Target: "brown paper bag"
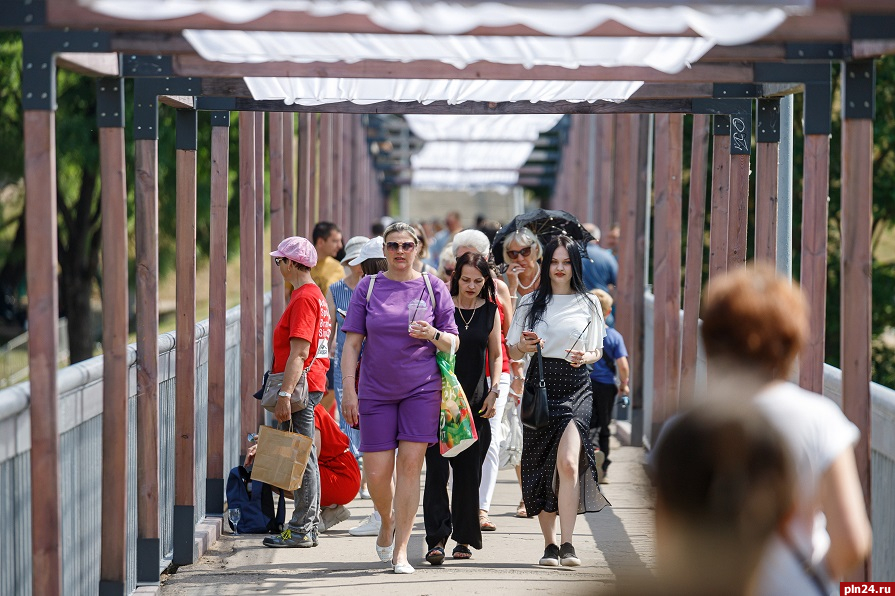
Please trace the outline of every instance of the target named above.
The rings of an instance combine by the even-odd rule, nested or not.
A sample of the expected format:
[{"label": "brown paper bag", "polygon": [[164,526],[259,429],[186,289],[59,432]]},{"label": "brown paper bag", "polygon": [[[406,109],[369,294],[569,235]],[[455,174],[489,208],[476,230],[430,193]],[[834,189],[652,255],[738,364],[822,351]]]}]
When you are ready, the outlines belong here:
[{"label": "brown paper bag", "polygon": [[302,478],[308,462],[313,444],[313,440],[309,437],[297,433],[279,430],[266,426],[261,426],[259,431],[258,444],[251,474],[252,480],[260,481],[285,490],[295,490],[301,486]]}]

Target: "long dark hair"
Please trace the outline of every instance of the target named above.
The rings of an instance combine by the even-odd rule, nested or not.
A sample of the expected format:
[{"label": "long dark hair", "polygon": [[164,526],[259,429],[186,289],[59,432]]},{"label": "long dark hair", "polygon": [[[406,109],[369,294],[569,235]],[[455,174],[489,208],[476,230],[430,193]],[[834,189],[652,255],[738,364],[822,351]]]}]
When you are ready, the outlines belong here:
[{"label": "long dark hair", "polygon": [[[571,288],[575,294],[586,295],[587,290],[583,282],[581,252],[578,242],[566,235],[559,235],[550,240],[545,247],[540,267],[540,284],[533,294],[531,306],[526,317],[526,329],[534,329],[537,323],[542,319],[548,305],[552,299],[552,286],[549,272],[551,260],[558,247],[562,246],[567,250],[571,263]],[[585,297],[593,308],[593,303]]]},{"label": "long dark hair", "polygon": [[450,292],[453,297],[459,295],[459,283],[463,267],[469,265],[475,267],[482,275],[485,281],[479,296],[487,301],[496,303],[496,295],[495,286],[491,274],[489,263],[481,254],[470,251],[457,258],[454,271],[452,274],[450,284]]}]

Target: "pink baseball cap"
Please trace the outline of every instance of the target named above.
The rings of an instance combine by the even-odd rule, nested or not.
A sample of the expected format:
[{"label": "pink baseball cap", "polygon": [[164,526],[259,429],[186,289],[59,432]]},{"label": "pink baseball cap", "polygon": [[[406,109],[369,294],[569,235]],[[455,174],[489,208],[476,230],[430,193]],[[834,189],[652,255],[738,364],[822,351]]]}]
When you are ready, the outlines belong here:
[{"label": "pink baseball cap", "polygon": [[269,254],[274,257],[283,257],[312,268],[317,264],[318,258],[317,252],[314,246],[306,238],[296,236],[286,238],[280,242],[276,250]]}]

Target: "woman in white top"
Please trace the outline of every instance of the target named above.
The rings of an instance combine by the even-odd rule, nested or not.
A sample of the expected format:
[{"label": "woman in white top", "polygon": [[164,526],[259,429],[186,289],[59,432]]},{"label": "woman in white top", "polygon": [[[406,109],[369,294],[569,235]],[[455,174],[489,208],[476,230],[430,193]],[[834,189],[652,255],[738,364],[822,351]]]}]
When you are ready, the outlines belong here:
[{"label": "woman in white top", "polygon": [[791,518],[772,543],[761,566],[759,594],[838,594],[838,581],[863,561],[870,552],[871,531],[856,467],[853,448],[860,432],[832,401],[786,381],[807,334],[807,305],[798,287],[766,266],[756,266],[713,281],[707,294],[702,330],[709,361],[709,394],[735,398],[754,398],[757,405],[784,437],[797,470],[795,508]]},{"label": "woman in white top", "polygon": [[[599,489],[593,446],[587,438],[592,408],[592,394],[588,367],[601,357],[605,326],[599,304],[586,290],[582,282],[580,249],[573,239],[560,235],[547,244],[540,272],[541,281],[537,291],[520,300],[507,337],[508,351],[512,359],[536,352],[539,343],[542,347],[544,374],[548,397],[550,425],[540,430],[525,428],[523,434],[522,472],[523,496],[528,515],[537,515],[545,541],[545,550],[539,564],[549,566],[580,566],[572,541],[576,514],[598,511],[608,504]],[[526,390],[537,392],[538,376],[538,360],[536,356],[531,359],[526,379]],[[557,512],[560,519],[561,547],[557,546],[555,538]]]}]

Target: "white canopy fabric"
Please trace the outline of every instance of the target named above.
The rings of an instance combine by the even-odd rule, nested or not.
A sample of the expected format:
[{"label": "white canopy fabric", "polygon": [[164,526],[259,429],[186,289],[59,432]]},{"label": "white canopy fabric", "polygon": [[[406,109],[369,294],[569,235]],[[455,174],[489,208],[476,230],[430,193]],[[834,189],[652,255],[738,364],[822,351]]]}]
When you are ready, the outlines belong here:
[{"label": "white canopy fabric", "polygon": [[582,66],[600,66],[611,67],[628,66],[649,67],[670,74],[677,73],[702,57],[714,44],[711,40],[695,37],[631,37],[609,38],[583,37],[578,38],[486,36],[457,36],[329,33],[309,33],[197,30],[186,30],[184,36],[202,58],[210,61],[233,63],[289,62],[301,63],[320,62],[327,63],[340,62],[351,63],[367,60],[406,62],[417,60],[431,60],[446,63],[460,69],[481,61],[502,64],[520,64],[528,68],[535,66],[559,66],[572,69]]},{"label": "white canopy fabric", "polygon": [[438,190],[443,189],[459,190],[489,188],[494,189],[501,189],[515,186],[520,178],[518,172],[512,171],[473,171],[451,170],[413,170],[411,186],[419,188]]},{"label": "white canopy fabric", "polygon": [[404,116],[413,134],[424,141],[449,140],[476,141],[494,140],[511,141],[528,141],[533,142],[543,133],[557,126],[563,115],[551,114],[507,115],[436,115],[416,114]]},{"label": "white canopy fabric", "polygon": [[465,142],[446,142],[436,141],[425,143],[421,151],[411,157],[411,163],[414,169],[497,170],[518,170],[527,160],[533,148],[533,142],[491,142],[487,143]]},{"label": "white canopy fabric", "polygon": [[546,2],[539,5],[512,1],[494,2],[409,0],[78,0],[83,4],[98,12],[122,18],[146,20],[168,19],[197,14],[205,14],[228,23],[245,23],[259,18],[274,10],[305,12],[312,16],[365,15],[376,25],[393,32],[420,32],[443,35],[466,33],[479,27],[498,27],[523,25],[542,33],[555,36],[574,36],[583,34],[608,21],[614,21],[640,32],[658,35],[683,33],[691,29],[702,37],[723,45],[736,45],[752,42],[773,30],[785,20],[788,10],[812,7],[812,0],[766,0],[755,4],[718,1],[718,5],[694,6],[641,6],[622,6],[596,3]]},{"label": "white canopy fabric", "polygon": [[430,103],[442,100],[453,106],[467,101],[488,102],[516,101],[541,102],[567,101],[592,103],[597,101],[624,102],[643,85],[643,81],[615,81],[601,82],[579,81],[468,80],[446,79],[357,79],[265,77],[246,77],[245,82],[255,100],[280,100],[289,105],[295,104],[309,106],[348,101],[360,105],[367,105],[385,101]]}]

